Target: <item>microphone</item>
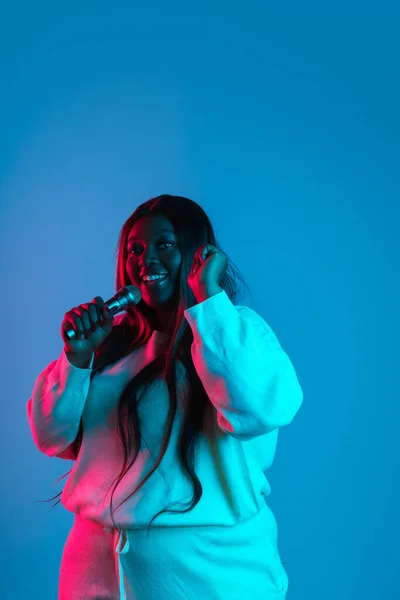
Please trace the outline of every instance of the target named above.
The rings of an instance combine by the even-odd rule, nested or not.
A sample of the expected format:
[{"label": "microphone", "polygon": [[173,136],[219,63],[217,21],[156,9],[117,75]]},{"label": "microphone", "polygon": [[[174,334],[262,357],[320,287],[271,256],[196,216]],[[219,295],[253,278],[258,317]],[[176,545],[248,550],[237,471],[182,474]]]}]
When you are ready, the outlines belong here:
[{"label": "microphone", "polygon": [[[127,285],[119,290],[113,297],[104,304],[104,306],[107,306],[111,314],[114,315],[130,307],[139,303],[142,297],[139,288],[135,286],[131,285]],[[68,339],[72,339],[76,337],[76,331],[70,328],[65,334]]]}]

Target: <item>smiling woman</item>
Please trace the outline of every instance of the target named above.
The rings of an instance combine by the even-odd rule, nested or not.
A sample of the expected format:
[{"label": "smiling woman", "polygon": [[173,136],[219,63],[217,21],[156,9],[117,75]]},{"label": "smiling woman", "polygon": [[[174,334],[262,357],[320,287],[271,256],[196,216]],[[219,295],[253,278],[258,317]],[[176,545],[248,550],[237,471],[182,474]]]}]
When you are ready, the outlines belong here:
[{"label": "smiling woman", "polygon": [[[264,499],[270,489],[265,474],[275,455],[278,428],[290,423],[302,402],[302,392],[290,361],[268,324],[252,310],[238,304],[237,270],[218,245],[209,218],[198,204],[184,197],[164,195],[142,203],[124,223],[119,237],[116,291],[129,284],[141,287],[141,302],[128,308],[97,348],[89,364],[81,368],[70,364],[64,350],[38,377],[28,407],[28,417],[38,449],[50,456],[76,460],[62,497],[63,506],[75,514],[74,524],[65,545],[60,571],[59,600],[102,597],[132,600],[171,600],[213,597],[228,600],[247,598],[284,600],[288,582],[277,548],[276,522]],[[203,302],[197,291],[208,282],[219,281],[219,291],[208,289]],[[145,537],[156,519],[151,536]]]}]

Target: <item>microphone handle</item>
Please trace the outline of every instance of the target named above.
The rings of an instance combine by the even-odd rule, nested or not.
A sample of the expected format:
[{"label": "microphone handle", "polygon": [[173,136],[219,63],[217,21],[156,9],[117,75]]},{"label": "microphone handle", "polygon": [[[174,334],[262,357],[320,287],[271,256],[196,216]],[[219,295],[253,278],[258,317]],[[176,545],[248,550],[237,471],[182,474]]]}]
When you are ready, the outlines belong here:
[{"label": "microphone handle", "polygon": [[[120,305],[118,301],[114,299],[111,300],[104,304],[104,307],[108,307],[109,308],[109,312],[114,315],[120,312],[125,309],[120,307]],[[70,329],[65,332],[66,337],[69,339],[74,339],[77,337],[77,333],[74,329]]]},{"label": "microphone handle", "polygon": [[[103,305],[108,308],[110,313],[114,316],[118,313],[124,311],[125,309],[137,304],[141,299],[140,289],[132,285],[129,285],[122,288],[109,300]],[[65,331],[65,334],[68,339],[74,339],[77,335],[76,331],[72,329]]]}]

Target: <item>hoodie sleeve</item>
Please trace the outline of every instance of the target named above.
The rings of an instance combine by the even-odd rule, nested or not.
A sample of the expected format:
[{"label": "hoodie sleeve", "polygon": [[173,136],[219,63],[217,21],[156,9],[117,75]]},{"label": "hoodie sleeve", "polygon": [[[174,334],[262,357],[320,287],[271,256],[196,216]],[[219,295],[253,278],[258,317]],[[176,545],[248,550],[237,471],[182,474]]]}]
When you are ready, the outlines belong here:
[{"label": "hoodie sleeve", "polygon": [[70,459],[74,458],[68,448],[74,441],[77,435],[79,426],[90,384],[90,376],[94,358],[94,353],[88,369],[81,369],[74,366],[69,362],[63,349],[59,358],[48,365],[38,377],[35,383],[31,397],[27,403],[27,415],[34,442],[38,449],[49,457],[56,457]]},{"label": "hoodie sleeve", "polygon": [[224,290],[185,311],[185,316],[192,330],[194,338],[191,348],[191,353],[195,368],[209,398],[217,412],[218,425],[225,432],[240,440],[248,440],[270,432],[277,428],[290,424],[302,404],[303,394],[291,361],[280,345],[278,340],[271,328],[256,312],[245,306],[234,306]]}]

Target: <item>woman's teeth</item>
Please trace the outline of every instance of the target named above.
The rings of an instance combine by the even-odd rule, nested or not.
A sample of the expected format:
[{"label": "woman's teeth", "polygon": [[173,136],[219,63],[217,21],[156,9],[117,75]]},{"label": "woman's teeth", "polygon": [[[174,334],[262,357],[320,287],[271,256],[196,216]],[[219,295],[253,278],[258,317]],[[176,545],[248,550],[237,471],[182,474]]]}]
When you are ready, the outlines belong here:
[{"label": "woman's teeth", "polygon": [[160,282],[164,280],[169,276],[167,275],[160,276],[158,275],[155,275],[144,278],[143,279],[143,283],[148,284],[154,284],[160,281]]}]

